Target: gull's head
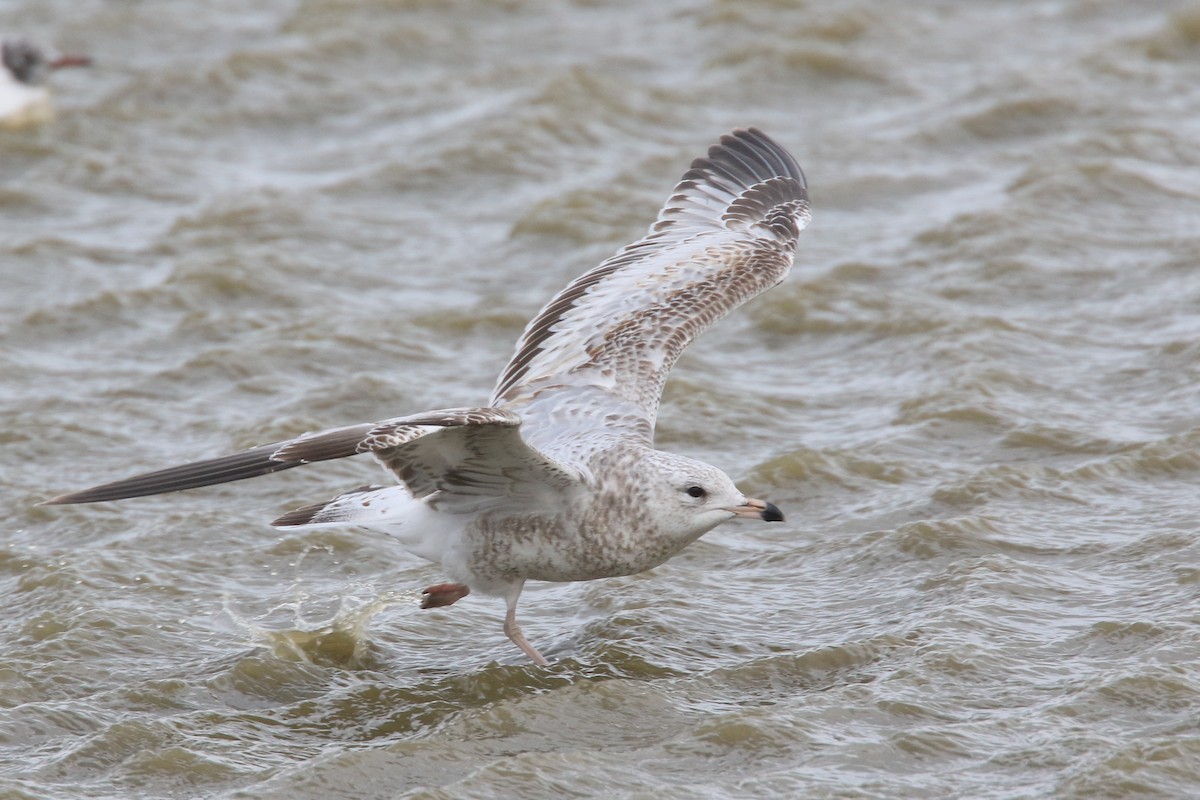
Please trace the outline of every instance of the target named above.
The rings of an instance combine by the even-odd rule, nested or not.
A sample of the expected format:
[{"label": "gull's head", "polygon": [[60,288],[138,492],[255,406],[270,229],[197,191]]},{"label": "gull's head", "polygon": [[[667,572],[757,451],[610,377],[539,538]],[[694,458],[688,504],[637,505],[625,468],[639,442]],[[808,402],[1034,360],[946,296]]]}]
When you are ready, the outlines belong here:
[{"label": "gull's head", "polygon": [[749,498],[738,489],[728,475],[715,467],[700,461],[659,451],[656,456],[652,479],[654,483],[654,509],[644,509],[650,515],[656,518],[660,526],[690,539],[697,538],[723,522],[739,517],[767,521],[783,521],[784,517],[781,511],[771,503],[755,498]]},{"label": "gull's head", "polygon": [[86,66],[91,63],[91,59],[85,56],[64,55],[49,59],[40,48],[24,40],[18,39],[0,41],[0,62],[16,81],[31,86],[36,86],[42,83],[51,71],[67,67]]}]

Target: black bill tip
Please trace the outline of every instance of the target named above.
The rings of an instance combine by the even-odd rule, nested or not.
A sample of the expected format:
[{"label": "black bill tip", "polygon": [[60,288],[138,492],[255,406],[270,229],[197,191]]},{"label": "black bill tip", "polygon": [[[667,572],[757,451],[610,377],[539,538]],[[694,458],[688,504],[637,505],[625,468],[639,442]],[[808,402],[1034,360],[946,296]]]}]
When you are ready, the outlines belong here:
[{"label": "black bill tip", "polygon": [[765,507],[761,513],[761,517],[764,521],[773,522],[781,522],[786,519],[779,508],[770,502],[766,502]]}]

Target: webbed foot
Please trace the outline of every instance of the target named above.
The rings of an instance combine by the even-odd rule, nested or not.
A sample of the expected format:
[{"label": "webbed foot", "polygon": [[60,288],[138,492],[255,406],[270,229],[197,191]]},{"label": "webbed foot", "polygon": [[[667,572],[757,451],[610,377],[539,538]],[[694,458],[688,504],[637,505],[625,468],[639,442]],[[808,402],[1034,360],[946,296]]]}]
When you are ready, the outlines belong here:
[{"label": "webbed foot", "polygon": [[422,609],[436,608],[451,605],[469,594],[470,590],[466,585],[454,583],[444,583],[424,588],[421,604]]}]

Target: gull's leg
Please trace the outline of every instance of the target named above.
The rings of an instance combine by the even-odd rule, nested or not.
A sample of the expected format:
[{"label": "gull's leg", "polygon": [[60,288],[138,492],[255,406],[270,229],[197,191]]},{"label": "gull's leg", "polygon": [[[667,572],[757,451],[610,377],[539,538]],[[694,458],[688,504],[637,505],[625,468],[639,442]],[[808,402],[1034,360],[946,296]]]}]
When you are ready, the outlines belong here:
[{"label": "gull's leg", "polygon": [[515,591],[506,596],[507,610],[503,630],[507,637],[517,646],[536,664],[540,666],[548,666],[549,662],[528,642],[516,621],[516,606],[524,581],[516,585]]},{"label": "gull's leg", "polygon": [[444,583],[428,587],[424,590],[420,608],[424,609],[440,607],[451,605],[466,596],[470,593],[469,587],[463,584],[451,583]]}]

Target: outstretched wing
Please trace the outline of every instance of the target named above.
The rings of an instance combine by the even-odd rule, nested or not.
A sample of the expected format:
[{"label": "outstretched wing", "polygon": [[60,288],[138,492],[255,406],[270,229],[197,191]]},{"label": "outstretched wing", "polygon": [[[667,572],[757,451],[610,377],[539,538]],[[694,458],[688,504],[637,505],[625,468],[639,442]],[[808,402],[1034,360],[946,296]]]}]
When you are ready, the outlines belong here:
[{"label": "outstretched wing", "polygon": [[652,430],[664,381],[681,352],[693,339],[740,304],[782,281],[791,267],[798,235],[810,219],[805,177],[793,157],[763,133],[753,128],[724,136],[682,178],[648,234],[574,281],[548,304],[527,327],[491,398],[494,407],[518,407],[555,390],[591,388],[635,406],[644,417],[640,430]]},{"label": "outstretched wing", "polygon": [[509,411],[492,408],[445,410],[305,434],[293,439],[257,447],[240,453],[156,471],[53,498],[43,505],[90,503],[184,490],[256,477],[306,464],[371,452],[402,481],[415,497],[425,497],[436,492],[499,496],[512,493],[513,485],[567,485],[575,475],[527,445],[519,433],[521,417]]}]

